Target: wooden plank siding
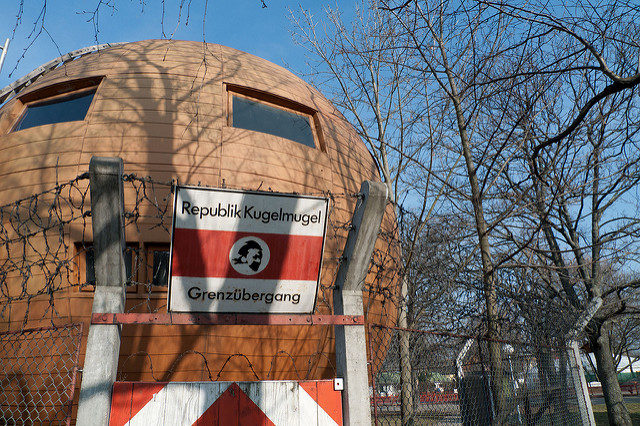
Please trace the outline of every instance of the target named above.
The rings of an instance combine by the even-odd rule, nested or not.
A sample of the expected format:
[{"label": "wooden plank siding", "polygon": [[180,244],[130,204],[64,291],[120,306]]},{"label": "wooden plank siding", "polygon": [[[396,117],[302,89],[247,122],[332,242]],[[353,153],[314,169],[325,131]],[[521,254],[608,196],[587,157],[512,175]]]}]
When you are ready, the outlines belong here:
[{"label": "wooden plank siding", "polygon": [[[117,46],[96,52],[49,71],[0,109],[0,206],[45,190],[87,171],[91,156],[120,156],[124,161],[125,173],[152,177],[155,181],[221,187],[292,192],[317,195],[329,192],[337,194],[330,222],[341,225],[349,222],[357,199],[349,195],[357,192],[364,179],[380,180],[375,163],[360,138],[333,105],[314,88],[285,69],[252,55],[222,46],[163,40],[149,40]],[[206,355],[214,376],[231,354],[244,354],[230,359],[221,376],[229,380],[255,380],[246,359],[260,378],[297,379],[310,373],[315,379],[334,376],[333,327],[231,326],[124,326],[121,353],[121,369],[132,380],[152,379],[148,357],[133,354],[143,350],[151,356],[154,372],[168,380],[203,380],[203,359],[192,350]],[[228,94],[224,85],[235,85],[279,97],[304,106],[314,112],[324,144],[316,149],[272,135],[228,127]],[[78,290],[79,264],[75,244],[83,240],[92,241],[91,218],[87,217],[67,227],[63,236],[70,256],[76,256],[65,289],[55,294],[55,311],[50,308],[48,295],[13,303],[0,317],[0,330],[22,328],[28,307],[28,326],[75,321],[84,322],[83,353],[91,312],[92,292]],[[25,94],[35,96],[54,84],[73,88],[73,81],[101,75],[102,79],[85,120],[38,126],[16,132],[10,131],[25,107],[20,100]],[[346,237],[346,229],[329,229],[316,313],[331,313],[330,287],[336,274],[339,255]],[[169,243],[169,234],[156,226],[155,218],[144,218],[126,229],[128,243]],[[153,309],[166,312],[166,292],[158,290],[148,297],[144,284],[127,292],[127,309],[146,303]],[[394,323],[397,313],[378,298],[367,301],[369,317],[383,323]],[[14,271],[7,277],[8,295],[20,295],[21,277]],[[25,252],[25,261],[38,257],[32,250],[47,250],[44,238],[32,236],[33,247]],[[35,267],[27,288],[33,292],[43,287],[44,273]],[[132,210],[135,194],[130,185],[125,183],[125,209]],[[73,200],[78,202],[89,181],[81,181]],[[394,230],[393,209],[389,209],[385,227]],[[157,186],[161,198],[171,198],[168,186]],[[155,212],[148,205],[140,207],[142,215]],[[164,218],[164,225],[170,227],[170,216]],[[21,255],[22,249],[15,248],[11,253]],[[396,289],[396,280],[385,283]],[[0,263],[7,254],[0,251]]]}]

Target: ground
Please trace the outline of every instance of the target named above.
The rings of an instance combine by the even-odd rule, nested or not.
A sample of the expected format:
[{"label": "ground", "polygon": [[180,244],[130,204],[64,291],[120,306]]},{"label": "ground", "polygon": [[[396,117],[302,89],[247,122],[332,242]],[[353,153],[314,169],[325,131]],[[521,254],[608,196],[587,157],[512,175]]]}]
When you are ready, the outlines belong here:
[{"label": "ground", "polygon": [[[604,425],[609,425],[606,408],[605,404],[594,404],[593,409],[596,422],[597,426]],[[640,403],[626,403],[627,407],[631,413],[632,423],[635,425],[640,425]]]}]

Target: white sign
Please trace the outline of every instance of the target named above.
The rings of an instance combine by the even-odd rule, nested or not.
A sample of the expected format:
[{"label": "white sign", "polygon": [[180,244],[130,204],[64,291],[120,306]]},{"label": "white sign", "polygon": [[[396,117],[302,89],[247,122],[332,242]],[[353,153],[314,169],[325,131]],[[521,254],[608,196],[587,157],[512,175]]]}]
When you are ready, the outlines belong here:
[{"label": "white sign", "polygon": [[250,313],[312,313],[314,308],[321,265],[329,199],[318,197],[186,187],[177,187],[175,197],[170,266],[169,295],[169,311],[187,312]]}]

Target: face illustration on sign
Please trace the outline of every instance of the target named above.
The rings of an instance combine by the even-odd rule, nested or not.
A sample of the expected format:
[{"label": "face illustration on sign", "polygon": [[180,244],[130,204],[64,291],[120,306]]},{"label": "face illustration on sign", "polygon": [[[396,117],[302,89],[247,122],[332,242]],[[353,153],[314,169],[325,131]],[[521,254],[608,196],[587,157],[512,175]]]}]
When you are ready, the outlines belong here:
[{"label": "face illustration on sign", "polygon": [[[264,193],[260,192],[178,186],[175,192],[168,299],[168,310],[174,312],[259,313],[313,313],[320,277],[329,201],[325,198],[294,194]],[[206,256],[193,256],[195,243]]]},{"label": "face illustration on sign", "polygon": [[229,253],[229,259],[232,267],[239,273],[245,275],[253,275],[258,273],[265,269],[268,264],[270,257],[270,253],[269,248],[263,240],[257,237],[252,236],[241,238],[234,243]]}]

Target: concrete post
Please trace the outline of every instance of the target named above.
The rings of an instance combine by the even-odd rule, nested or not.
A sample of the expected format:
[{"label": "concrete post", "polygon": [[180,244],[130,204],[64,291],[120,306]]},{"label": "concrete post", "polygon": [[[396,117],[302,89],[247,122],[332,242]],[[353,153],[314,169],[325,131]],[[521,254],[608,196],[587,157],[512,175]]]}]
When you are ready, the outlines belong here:
[{"label": "concrete post", "polygon": [[[343,259],[338,270],[333,295],[334,313],[338,315],[363,315],[362,289],[387,202],[387,186],[378,182],[364,181],[360,190],[361,198],[356,206],[352,221],[352,227],[349,232],[343,253]],[[371,413],[369,391],[366,349],[366,337],[365,326],[335,326],[336,365],[338,377],[344,377],[344,390],[342,395],[344,425],[371,425]]]},{"label": "concrete post", "polygon": [[[92,309],[92,313],[124,313],[126,272],[123,254],[125,246],[123,211],[123,161],[119,158],[92,157],[89,168],[90,176],[91,211],[93,235],[93,248],[95,256],[95,273],[96,285]],[[77,419],[77,424],[81,426],[107,426],[109,422],[112,386],[116,378],[120,346],[121,330],[120,325],[90,325],[80,391]]]},{"label": "concrete post", "polygon": [[565,338],[569,345],[568,354],[569,368],[575,392],[582,424],[590,426],[595,426],[595,419],[582,364],[578,343],[576,339],[595,315],[603,303],[601,297],[595,297],[590,302],[578,319],[575,325],[567,334]]},{"label": "concrete post", "polygon": [[407,276],[402,277],[400,308],[398,320],[399,334],[400,379],[401,389],[401,399],[400,403],[401,425],[406,426],[414,424],[414,410],[412,374],[410,343],[410,332],[407,331],[408,327],[408,304],[409,300]]},{"label": "concrete post", "polygon": [[580,356],[580,350],[576,341],[572,341],[570,344],[568,356],[569,366],[574,387],[579,411],[582,424],[586,426],[594,426],[596,425],[589,393]]}]

